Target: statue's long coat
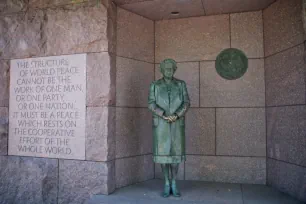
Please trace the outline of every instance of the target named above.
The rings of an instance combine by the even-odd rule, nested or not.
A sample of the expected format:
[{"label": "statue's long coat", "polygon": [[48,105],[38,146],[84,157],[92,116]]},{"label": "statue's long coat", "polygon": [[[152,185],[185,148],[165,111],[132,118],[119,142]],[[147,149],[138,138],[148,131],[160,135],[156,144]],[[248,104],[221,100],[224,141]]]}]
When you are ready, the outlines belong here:
[{"label": "statue's long coat", "polygon": [[[190,103],[186,85],[184,81],[173,78],[172,82],[167,85],[164,79],[160,79],[151,83],[149,95],[148,100],[149,105],[149,109],[153,112],[153,152],[154,162],[159,163],[179,163],[185,160],[185,114],[189,107]],[[175,114],[179,117],[174,123],[170,123],[163,119],[162,116],[170,116],[174,114]]]}]

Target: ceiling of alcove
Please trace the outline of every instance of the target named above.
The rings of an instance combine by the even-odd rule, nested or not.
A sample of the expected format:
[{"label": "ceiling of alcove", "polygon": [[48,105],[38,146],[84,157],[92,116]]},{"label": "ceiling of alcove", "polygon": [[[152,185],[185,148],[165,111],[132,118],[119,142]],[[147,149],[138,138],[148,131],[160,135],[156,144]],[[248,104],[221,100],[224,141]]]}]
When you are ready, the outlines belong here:
[{"label": "ceiling of alcove", "polygon": [[[179,18],[183,18],[196,16],[213,15],[239,12],[254,11],[263,9],[267,7],[276,0],[113,0],[118,6],[122,8],[130,11],[153,20],[158,20]],[[171,15],[171,12],[179,12],[179,15]]]}]

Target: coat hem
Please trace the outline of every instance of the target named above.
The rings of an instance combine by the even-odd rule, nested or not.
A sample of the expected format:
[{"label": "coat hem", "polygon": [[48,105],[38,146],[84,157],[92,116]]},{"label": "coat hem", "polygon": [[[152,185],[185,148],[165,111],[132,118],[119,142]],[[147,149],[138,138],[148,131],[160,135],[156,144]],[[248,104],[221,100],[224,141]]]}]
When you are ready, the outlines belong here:
[{"label": "coat hem", "polygon": [[154,162],[157,163],[163,163],[161,164],[168,163],[180,163],[184,161],[186,161],[186,156],[184,155],[174,156],[170,156],[164,155],[166,156],[160,155],[154,155],[153,158]]}]

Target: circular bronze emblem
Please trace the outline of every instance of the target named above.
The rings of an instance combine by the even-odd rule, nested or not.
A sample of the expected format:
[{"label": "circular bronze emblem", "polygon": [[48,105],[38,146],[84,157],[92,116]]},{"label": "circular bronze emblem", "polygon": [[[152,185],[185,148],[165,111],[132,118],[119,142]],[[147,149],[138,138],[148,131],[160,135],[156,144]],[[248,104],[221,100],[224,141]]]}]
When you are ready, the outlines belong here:
[{"label": "circular bronze emblem", "polygon": [[226,79],[231,80],[237,79],[243,76],[247,70],[248,66],[248,60],[246,56],[241,50],[234,48],[229,48],[224,50],[217,56],[216,63],[216,70],[218,74],[222,77]]}]

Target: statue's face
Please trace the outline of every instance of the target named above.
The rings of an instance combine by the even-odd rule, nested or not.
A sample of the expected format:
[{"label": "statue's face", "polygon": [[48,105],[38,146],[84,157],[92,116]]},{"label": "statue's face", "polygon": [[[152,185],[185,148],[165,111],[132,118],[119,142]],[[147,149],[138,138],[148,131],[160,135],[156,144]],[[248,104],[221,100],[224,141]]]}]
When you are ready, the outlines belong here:
[{"label": "statue's face", "polygon": [[163,73],[164,71],[163,76],[167,78],[172,78],[174,74],[174,70],[175,70],[172,63],[166,63],[164,68],[163,71]]}]

